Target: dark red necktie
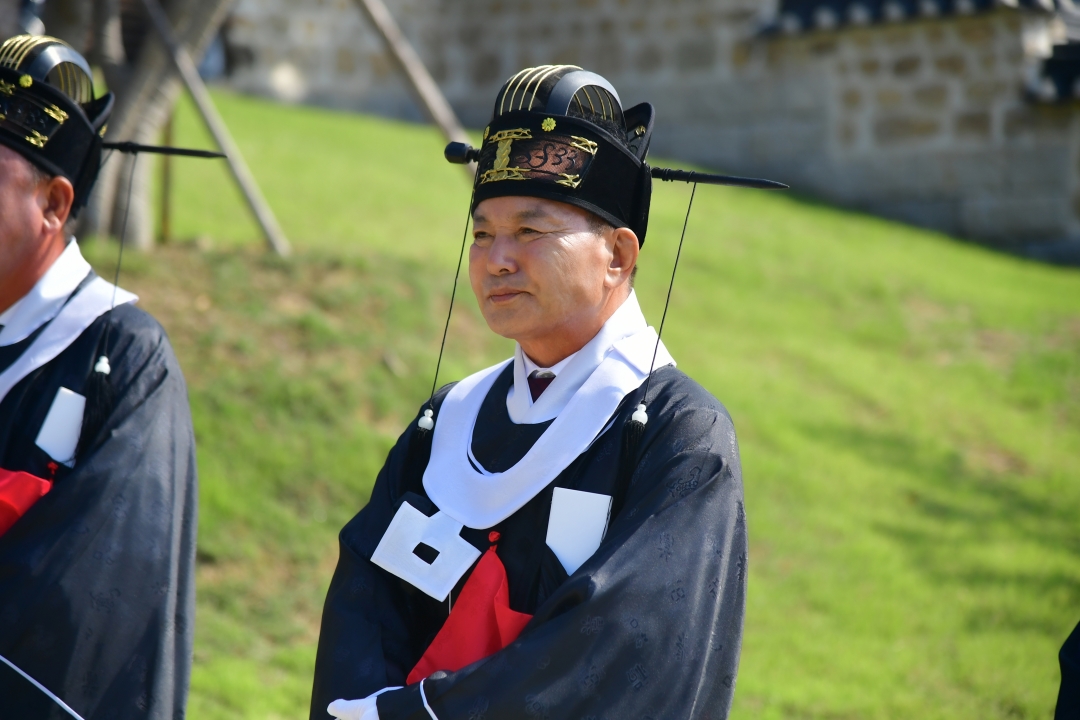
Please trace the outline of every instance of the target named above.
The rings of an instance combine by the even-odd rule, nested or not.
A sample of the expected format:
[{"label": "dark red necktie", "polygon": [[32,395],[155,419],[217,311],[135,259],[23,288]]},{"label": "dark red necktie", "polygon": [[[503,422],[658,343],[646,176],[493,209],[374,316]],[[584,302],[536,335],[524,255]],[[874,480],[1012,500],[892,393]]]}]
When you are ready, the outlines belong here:
[{"label": "dark red necktie", "polygon": [[532,399],[534,403],[555,379],[555,375],[549,371],[544,371],[534,370],[528,378],[528,382]]}]

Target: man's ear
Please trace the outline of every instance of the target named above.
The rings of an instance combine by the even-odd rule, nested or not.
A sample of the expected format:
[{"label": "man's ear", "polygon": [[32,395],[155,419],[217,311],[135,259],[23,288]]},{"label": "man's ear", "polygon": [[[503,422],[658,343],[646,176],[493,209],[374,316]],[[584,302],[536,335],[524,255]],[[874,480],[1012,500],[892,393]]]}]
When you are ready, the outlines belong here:
[{"label": "man's ear", "polygon": [[74,198],[74,191],[72,183],[66,178],[59,176],[54,176],[43,183],[39,191],[39,200],[42,211],[45,232],[50,235],[62,232],[65,225],[70,215]]},{"label": "man's ear", "polygon": [[607,270],[607,284],[611,287],[617,287],[629,281],[638,258],[640,248],[637,236],[631,229],[625,228],[610,228],[612,247],[612,259]]}]

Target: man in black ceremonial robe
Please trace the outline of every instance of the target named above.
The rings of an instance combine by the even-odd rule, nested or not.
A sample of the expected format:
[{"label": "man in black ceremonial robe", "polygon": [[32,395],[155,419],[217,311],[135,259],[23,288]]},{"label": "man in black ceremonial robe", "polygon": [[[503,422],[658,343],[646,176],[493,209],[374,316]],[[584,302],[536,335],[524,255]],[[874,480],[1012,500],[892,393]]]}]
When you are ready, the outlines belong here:
[{"label": "man in black ceremonial robe", "polygon": [[135,297],[94,274],[64,226],[84,203],[101,164],[101,133],[112,105],[111,94],[94,100],[89,66],[72,48],[50,38],[21,36],[0,45],[0,657],[0,718],[71,718],[60,702],[87,720],[182,719],[191,664],[194,611],[193,565],[196,523],[196,476],[192,429],[184,381],[164,331],[150,316],[134,307]]},{"label": "man in black ceremonial robe", "polygon": [[725,718],[731,706],[740,650],[747,576],[747,542],[739,453],[731,418],[719,402],[680,370],[642,314],[631,284],[647,224],[651,182],[646,157],[655,114],[648,103],[623,111],[616,90],[600,76],[572,66],[544,66],[519,72],[502,87],[478,157],[468,274],[482,312],[492,331],[518,341],[514,357],[439,391],[402,434],[377,478],[370,501],[340,533],[340,558],[324,607],[310,717],[374,720],[509,720],[513,718]]}]

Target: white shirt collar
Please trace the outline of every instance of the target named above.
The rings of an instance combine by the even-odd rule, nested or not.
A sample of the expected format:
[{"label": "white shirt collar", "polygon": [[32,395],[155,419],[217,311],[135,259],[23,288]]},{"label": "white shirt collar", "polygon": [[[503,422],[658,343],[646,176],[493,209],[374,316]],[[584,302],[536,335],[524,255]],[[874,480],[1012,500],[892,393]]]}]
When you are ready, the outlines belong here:
[{"label": "white shirt collar", "polygon": [[507,395],[507,407],[510,418],[515,424],[534,424],[548,421],[557,417],[618,341],[630,336],[648,326],[633,290],[630,295],[608,320],[592,340],[579,350],[550,369],[557,376],[534,404],[529,389],[527,379],[532,370],[539,369],[522,351],[520,345],[516,346],[514,360],[514,383]]},{"label": "white shirt collar", "polygon": [[522,352],[521,354],[524,364],[526,378],[530,377],[534,371],[546,371],[558,376],[562,371],[577,354],[576,352],[565,358],[551,367],[545,368],[539,366],[528,357],[528,355]]},{"label": "white shirt collar", "polygon": [[40,327],[54,318],[63,306],[65,302],[92,269],[82,256],[76,241],[71,239],[63,252],[30,291],[0,315],[0,346],[8,346],[23,340]]}]

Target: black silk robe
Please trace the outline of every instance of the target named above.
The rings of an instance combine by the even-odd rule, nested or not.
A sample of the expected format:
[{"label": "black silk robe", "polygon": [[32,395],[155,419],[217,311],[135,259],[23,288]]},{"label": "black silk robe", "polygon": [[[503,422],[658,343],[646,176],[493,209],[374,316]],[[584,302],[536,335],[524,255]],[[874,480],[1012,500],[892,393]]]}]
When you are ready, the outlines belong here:
[{"label": "black silk robe", "polygon": [[[497,551],[507,570],[511,609],[535,615],[515,642],[488,658],[452,673],[435,673],[422,684],[428,701],[438,720],[508,720],[515,718],[654,720],[727,717],[732,700],[740,650],[747,575],[747,541],[739,454],[732,422],[724,408],[704,389],[672,366],[656,370],[649,393],[649,419],[629,472],[619,470],[624,428],[643,394],[640,388],[624,399],[610,428],[535,498],[493,529],[501,533]],[[409,454],[416,423],[411,423],[387,458],[367,506],[340,532],[340,559],[325,603],[314,683],[311,718],[326,720],[326,706],[336,698],[359,699],[385,687],[400,685],[447,618],[449,608],[369,561],[403,499],[429,516],[437,510],[424,494],[422,474],[430,448],[430,438],[417,459]],[[612,518],[598,551],[569,577],[545,541],[552,491],[556,486],[613,496]],[[504,402],[513,377],[511,365],[496,382],[480,410],[472,443],[474,456],[490,472],[504,471],[524,455],[549,424],[514,425]],[[429,720],[417,684],[378,697],[380,720]],[[461,536],[481,550],[488,549],[488,531],[465,528]],[[465,574],[451,595],[456,598],[469,574]]]},{"label": "black silk robe", "polygon": [[[17,384],[0,403],[0,468],[49,478],[51,459],[34,442],[59,386],[86,395],[85,385],[98,355],[106,324],[112,324],[107,346],[114,396],[103,424],[83,440],[73,468],[58,466],[51,491],[35,503],[0,539],[0,653],[44,685],[87,720],[168,719],[183,717],[190,672],[194,621],[194,560],[196,521],[196,474],[193,435],[185,384],[164,331],[150,316],[131,305],[121,305],[92,324],[59,356]],[[55,703],[6,666],[0,663],[0,718],[71,718]],[[40,331],[25,341],[0,349],[0,371],[10,366]]]},{"label": "black silk robe", "polygon": [[1056,707],[1055,720],[1080,720],[1080,624],[1078,624],[1064,644],[1059,653],[1059,660],[1061,675],[1061,683]]}]

